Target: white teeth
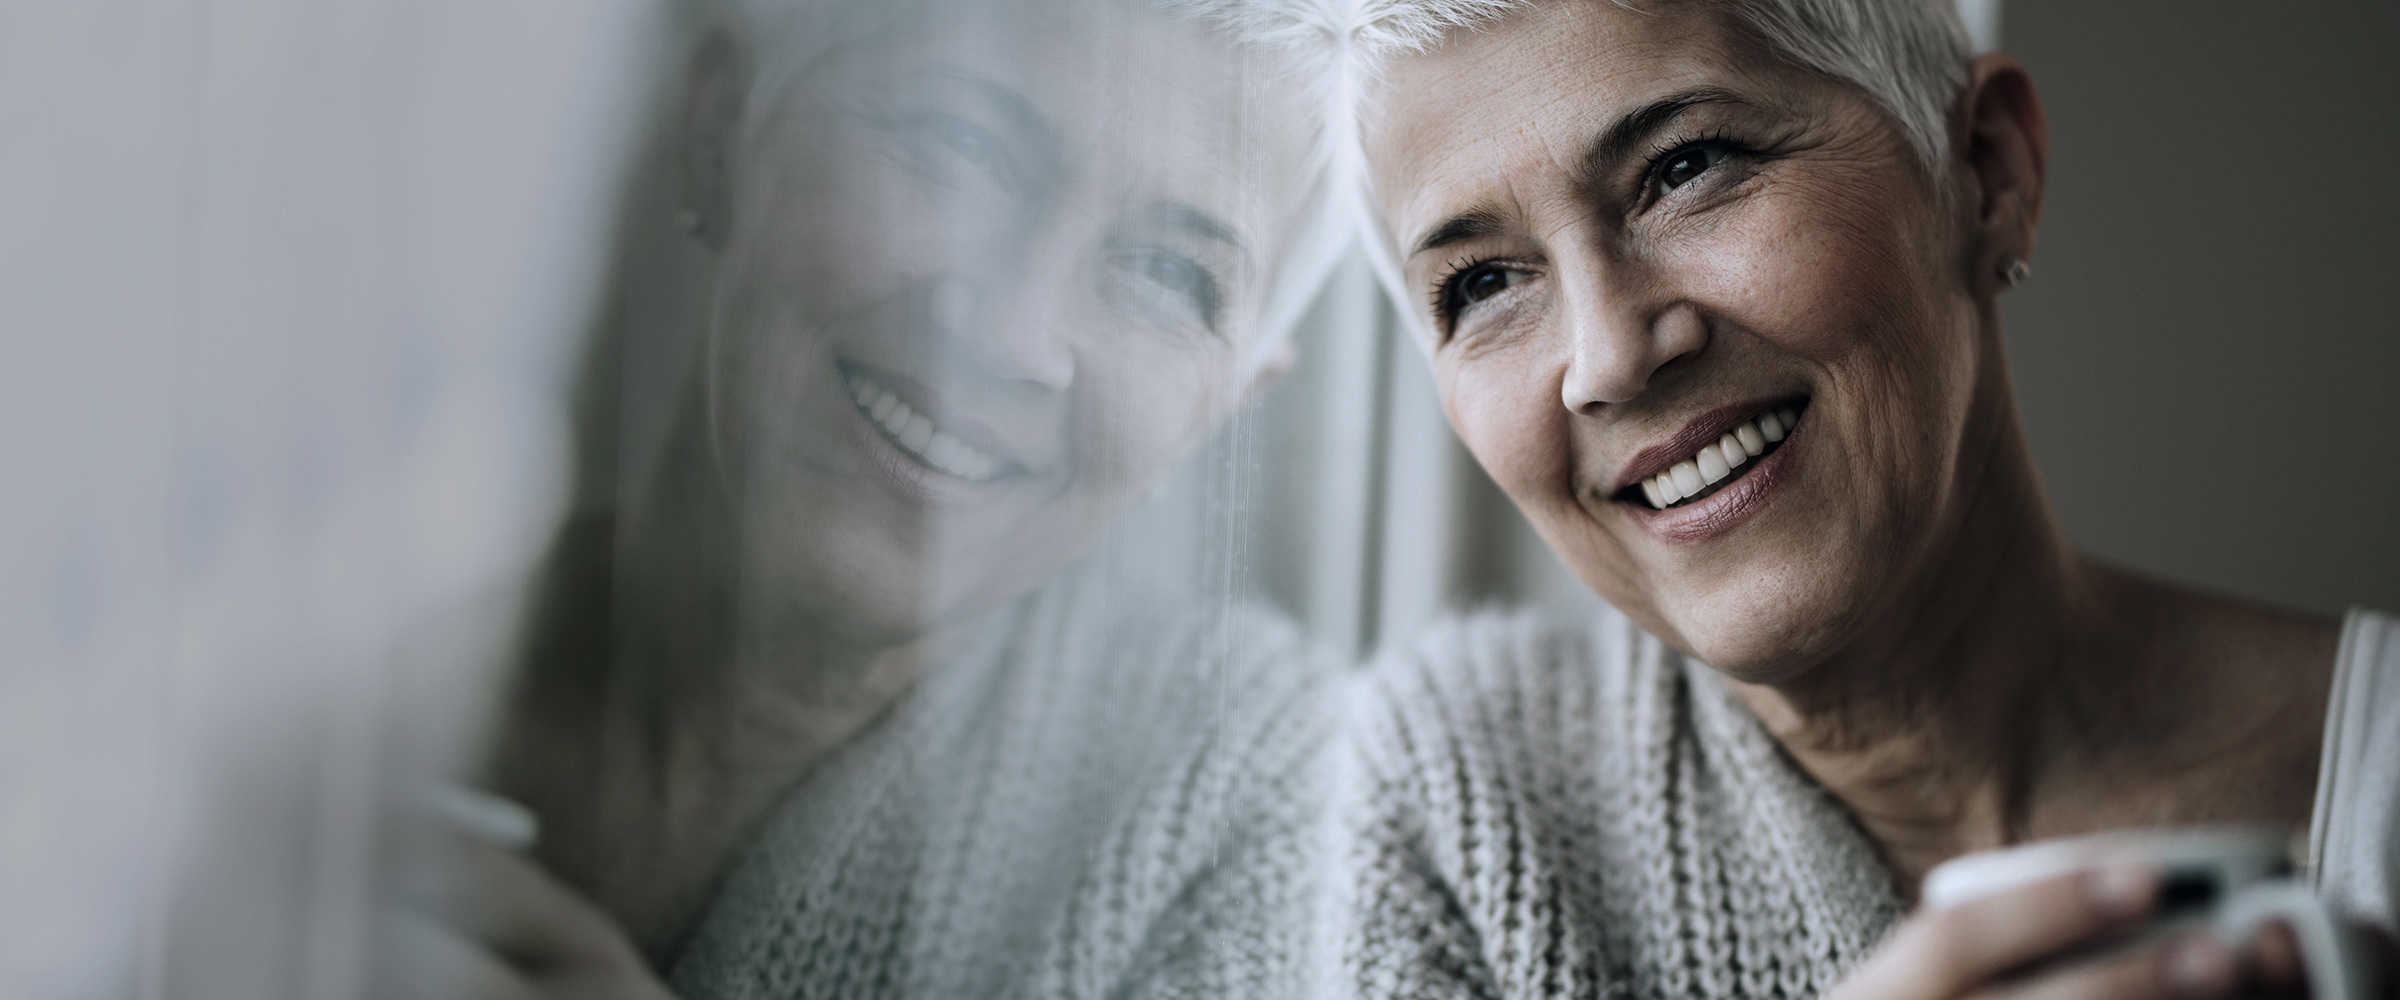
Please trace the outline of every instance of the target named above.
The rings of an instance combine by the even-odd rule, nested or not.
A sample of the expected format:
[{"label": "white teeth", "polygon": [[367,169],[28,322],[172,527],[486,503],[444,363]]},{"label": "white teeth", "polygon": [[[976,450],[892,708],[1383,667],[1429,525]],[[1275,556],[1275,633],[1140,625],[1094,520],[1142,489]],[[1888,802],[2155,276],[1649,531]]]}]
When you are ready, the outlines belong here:
[{"label": "white teeth", "polygon": [[1005,462],[937,428],[929,417],[917,412],[888,390],[862,375],[844,371],[844,380],[854,402],[860,410],[884,431],[887,439],[927,465],[950,475],[971,480],[989,480],[1004,468]]},{"label": "white teeth", "polygon": [[971,446],[945,433],[936,431],[926,449],[927,459],[937,467],[954,474],[976,479],[987,478],[996,470],[997,462]]},{"label": "white teeth", "polygon": [[1712,485],[1725,479],[1731,470],[1715,445],[1702,448],[1695,457],[1697,466],[1704,484]]},{"label": "white teeth", "polygon": [[1749,457],[1733,434],[1729,433],[1718,441],[1717,447],[1729,468],[1737,468],[1746,463]]},{"label": "white teeth", "polygon": [[1796,420],[1796,412],[1787,407],[1760,416],[1737,427],[1701,449],[1689,459],[1639,483],[1644,498],[1656,509],[1665,509],[1697,494],[1705,488],[1728,479],[1733,472],[1764,453],[1771,444],[1784,440]]},{"label": "white teeth", "polygon": [[955,439],[944,433],[934,432],[925,450],[927,457],[939,466],[948,467],[958,463],[963,445]]},{"label": "white teeth", "polygon": [[1679,493],[1688,497],[1696,494],[1706,485],[1698,467],[1694,461],[1686,460],[1672,467],[1669,472]]}]

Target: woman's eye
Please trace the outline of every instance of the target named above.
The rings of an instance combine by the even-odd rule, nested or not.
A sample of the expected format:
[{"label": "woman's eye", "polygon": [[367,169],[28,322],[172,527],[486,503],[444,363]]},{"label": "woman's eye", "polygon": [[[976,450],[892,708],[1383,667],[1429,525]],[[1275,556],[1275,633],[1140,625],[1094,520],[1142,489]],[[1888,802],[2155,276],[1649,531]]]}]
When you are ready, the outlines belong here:
[{"label": "woman's eye", "polygon": [[995,141],[981,129],[961,120],[943,116],[935,130],[935,136],[955,154],[972,164],[989,167],[1000,162],[1000,154]]},{"label": "woman's eye", "polygon": [[1711,143],[1701,143],[1684,147],[1669,154],[1662,161],[1657,176],[1661,192],[1672,191],[1694,180],[1711,167],[1725,158],[1726,150],[1721,146]]},{"label": "woman's eye", "polygon": [[1443,297],[1442,310],[1446,315],[1455,318],[1472,306],[1501,293],[1520,281],[1524,272],[1514,268],[1488,263],[1474,266],[1461,271],[1449,281]]},{"label": "woman's eye", "polygon": [[1222,293],[1214,276],[1203,266],[1187,257],[1164,249],[1135,247],[1120,249],[1111,255],[1113,267],[1134,279],[1153,293],[1162,293],[1171,299],[1173,307],[1212,329],[1216,326],[1222,305]]},{"label": "woman's eye", "polygon": [[997,136],[968,120],[943,112],[923,112],[899,116],[894,123],[903,134],[909,157],[918,168],[945,177],[949,168],[961,164],[982,171],[1004,186],[1014,185],[1016,178],[1008,153]]}]

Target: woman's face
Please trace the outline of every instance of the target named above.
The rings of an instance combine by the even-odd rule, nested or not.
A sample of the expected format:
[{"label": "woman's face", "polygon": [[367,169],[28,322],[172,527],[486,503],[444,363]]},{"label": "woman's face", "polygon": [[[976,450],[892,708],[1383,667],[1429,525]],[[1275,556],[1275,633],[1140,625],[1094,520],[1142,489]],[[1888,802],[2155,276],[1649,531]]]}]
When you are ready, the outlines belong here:
[{"label": "woman's face", "polygon": [[1804,667],[1855,639],[1858,625],[1909,587],[1914,558],[1957,517],[1960,438],[1984,363],[1967,248],[1898,126],[1857,89],[1782,66],[1691,5],[1657,5],[1644,15],[1606,3],[1556,3],[1526,12],[1393,66],[1366,134],[1382,222],[1423,305],[1439,391],[1456,432],[1556,551],[1602,596],[1669,642],[1736,676],[1764,681]]},{"label": "woman's face", "polygon": [[1300,117],[1272,114],[1246,92],[1237,53],[1194,28],[1117,2],[970,4],[905,15],[769,81],[735,141],[711,341],[713,443],[741,508],[744,590],[875,635],[901,637],[1042,582],[1169,469],[1242,394],[1265,349],[1255,325],[1270,254],[1299,203]]}]

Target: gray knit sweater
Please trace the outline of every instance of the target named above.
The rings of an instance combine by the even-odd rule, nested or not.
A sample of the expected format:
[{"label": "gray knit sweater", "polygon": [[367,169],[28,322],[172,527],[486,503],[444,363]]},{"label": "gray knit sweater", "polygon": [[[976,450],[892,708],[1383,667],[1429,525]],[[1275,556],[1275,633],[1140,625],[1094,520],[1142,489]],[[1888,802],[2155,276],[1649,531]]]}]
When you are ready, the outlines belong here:
[{"label": "gray knit sweater", "polygon": [[1715,997],[1814,998],[1864,955],[1903,910],[1886,869],[1838,802],[1805,778],[1714,676],[1608,610],[1586,626],[1561,631],[1524,617],[1480,616],[1443,628],[1408,652],[1386,657],[1348,693],[1346,796],[1335,820],[1348,846],[1338,889],[1343,977],[1364,997]]},{"label": "gray knit sweater", "polygon": [[[795,793],[712,907],[672,978],[687,999],[842,997],[1808,998],[1818,996],[1870,950],[1903,911],[1885,867],[1839,803],[1803,775],[1713,674],[1604,608],[1578,627],[1549,626],[1529,616],[1481,615],[1440,627],[1419,644],[1328,685],[1325,660],[1282,624],[1255,614],[1173,624],[1127,615],[1116,629],[1071,628],[1055,611],[1037,611],[1001,662],[937,678]],[[2400,646],[2353,628],[2344,656],[2367,704],[2400,704]],[[2370,807],[2335,817],[2367,844],[2387,843],[2400,808],[2351,788]],[[2344,773],[2378,773],[2364,757],[2344,764]],[[2372,747],[2377,728],[2342,730]]]},{"label": "gray knit sweater", "polygon": [[1034,998],[1290,996],[1309,948],[1290,928],[1307,921],[1321,780],[1308,769],[1324,764],[1321,684],[1335,672],[1290,626],[1258,612],[1160,615],[1112,593],[1072,600],[1055,591],[1026,609],[993,662],[948,666],[797,786],[719,890],[671,969],[670,984],[686,1000],[799,1000],[803,998]]}]

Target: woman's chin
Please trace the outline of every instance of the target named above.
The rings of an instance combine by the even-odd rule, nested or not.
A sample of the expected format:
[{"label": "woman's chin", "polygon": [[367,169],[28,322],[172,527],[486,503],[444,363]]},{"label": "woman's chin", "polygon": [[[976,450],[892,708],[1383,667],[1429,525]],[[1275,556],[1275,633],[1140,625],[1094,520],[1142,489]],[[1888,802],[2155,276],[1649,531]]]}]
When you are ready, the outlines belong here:
[{"label": "woman's chin", "polygon": [[1772,684],[1790,680],[1831,656],[1851,631],[1858,602],[1846,599],[1849,589],[1818,578],[1789,580],[1784,574],[1754,574],[1740,584],[1685,596],[1660,605],[1665,626],[1660,638],[1722,674],[1745,683]]}]

